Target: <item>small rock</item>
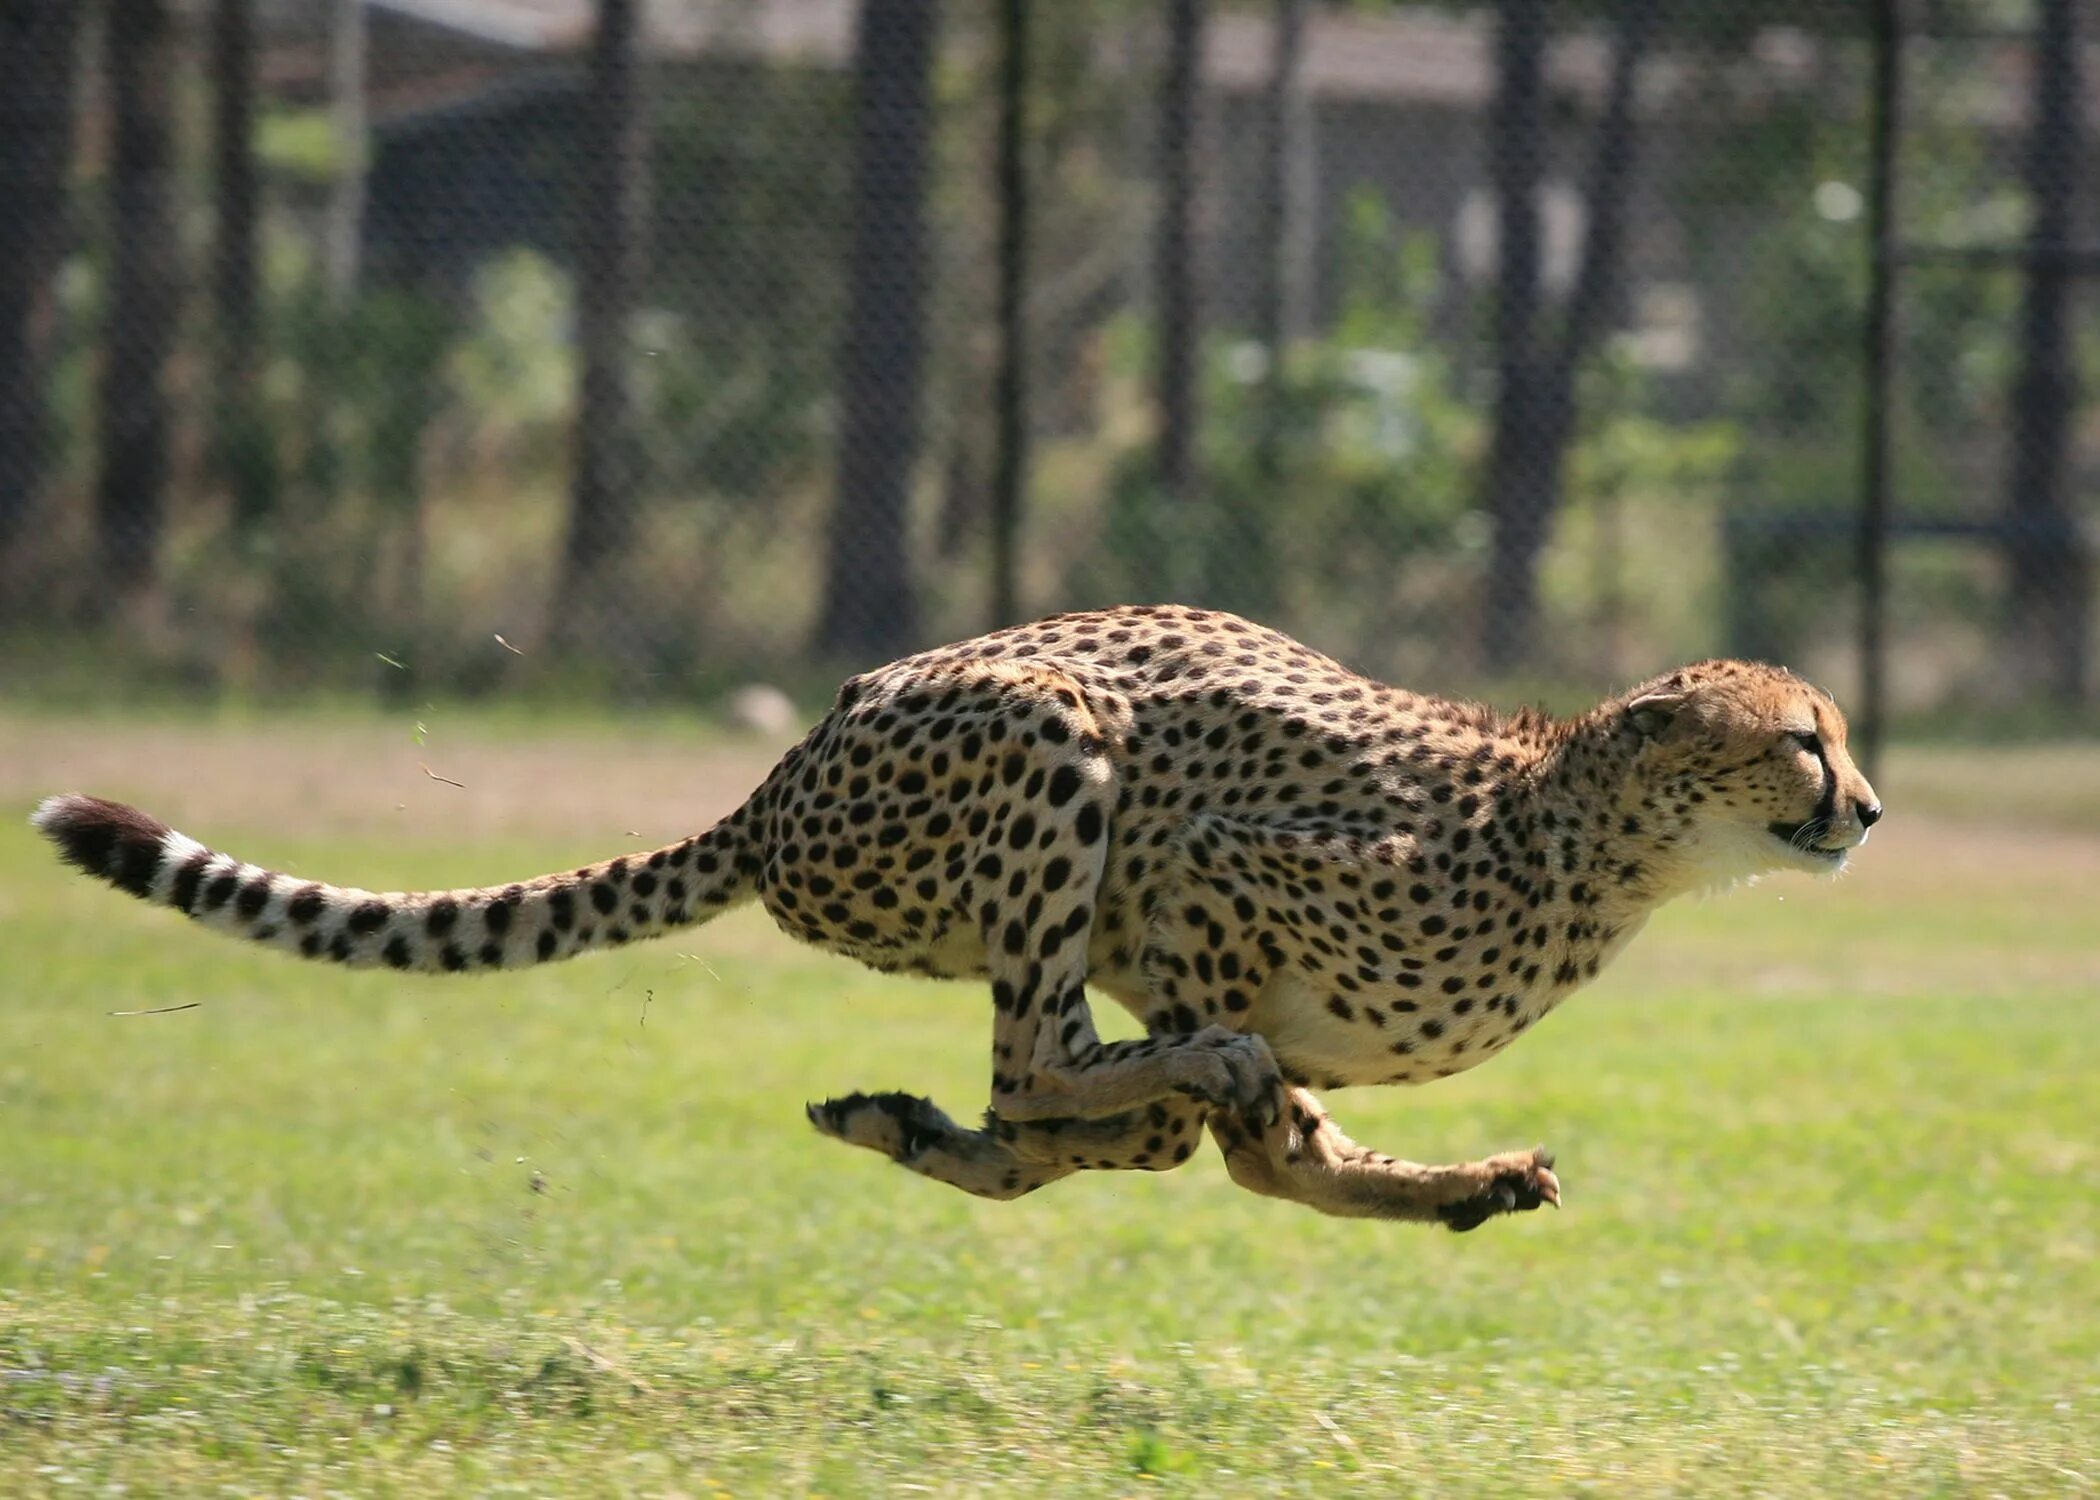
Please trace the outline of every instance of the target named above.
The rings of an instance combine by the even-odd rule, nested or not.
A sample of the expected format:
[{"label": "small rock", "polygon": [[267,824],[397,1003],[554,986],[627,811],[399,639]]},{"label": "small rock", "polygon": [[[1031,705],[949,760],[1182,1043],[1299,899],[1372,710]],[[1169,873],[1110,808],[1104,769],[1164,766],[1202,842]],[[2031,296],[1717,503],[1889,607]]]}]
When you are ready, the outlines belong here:
[{"label": "small rock", "polygon": [[751,684],[738,688],[728,699],[728,717],[740,728],[771,737],[783,736],[795,727],[798,716],[793,703],[784,692],[768,684]]}]

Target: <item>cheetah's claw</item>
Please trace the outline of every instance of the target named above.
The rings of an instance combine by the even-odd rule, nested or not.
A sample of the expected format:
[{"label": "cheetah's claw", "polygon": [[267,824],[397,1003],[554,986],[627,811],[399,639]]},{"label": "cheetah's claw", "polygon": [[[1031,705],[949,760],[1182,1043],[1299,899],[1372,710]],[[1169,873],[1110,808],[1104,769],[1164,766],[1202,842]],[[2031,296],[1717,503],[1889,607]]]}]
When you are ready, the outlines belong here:
[{"label": "cheetah's claw", "polygon": [[1438,1218],[1454,1232],[1468,1232],[1498,1214],[1537,1210],[1542,1204],[1560,1208],[1562,1191],[1557,1177],[1552,1170],[1553,1155],[1542,1150],[1493,1158],[1490,1164],[1498,1167],[1483,1192],[1439,1207]]}]

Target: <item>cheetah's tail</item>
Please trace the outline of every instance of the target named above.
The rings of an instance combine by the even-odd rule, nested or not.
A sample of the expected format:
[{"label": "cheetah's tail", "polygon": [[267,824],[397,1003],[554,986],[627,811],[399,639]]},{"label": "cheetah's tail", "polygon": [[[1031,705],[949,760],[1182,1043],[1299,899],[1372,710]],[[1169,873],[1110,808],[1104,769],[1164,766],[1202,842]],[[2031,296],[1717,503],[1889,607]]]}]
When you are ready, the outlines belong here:
[{"label": "cheetah's tail", "polygon": [[753,894],[757,862],[747,827],[748,805],[704,833],[661,848],[508,886],[409,893],[378,893],[298,879],[218,854],[131,806],[69,793],[45,800],[30,819],[71,864],[149,902],[174,907],[207,927],[313,958],[423,972],[517,968],[639,939],[710,919]]}]

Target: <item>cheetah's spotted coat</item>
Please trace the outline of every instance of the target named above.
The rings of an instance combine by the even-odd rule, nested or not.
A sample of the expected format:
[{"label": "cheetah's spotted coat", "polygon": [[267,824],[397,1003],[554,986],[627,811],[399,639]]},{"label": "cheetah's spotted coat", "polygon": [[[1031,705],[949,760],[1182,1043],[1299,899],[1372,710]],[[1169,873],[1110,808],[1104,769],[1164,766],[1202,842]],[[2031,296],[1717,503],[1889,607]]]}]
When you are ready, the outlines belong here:
[{"label": "cheetah's spotted coat", "polygon": [[[1844,720],[1828,696],[1780,669],[1726,660],[1685,667],[1567,722],[1423,697],[1363,679],[1283,635],[1224,614],[1174,607],[1135,607],[1051,618],[906,659],[846,682],[831,710],[735,814],[669,847],[499,888],[386,895],[298,880],[220,855],[133,809],[78,795],[49,799],[34,820],[79,867],[212,927],[309,956],[428,972],[512,968],[656,935],[757,898],[789,934],[884,970],[989,980],[995,1008],[990,1112],[974,1130],[909,1094],[852,1095],[809,1108],[818,1129],[985,1197],[1014,1198],[1081,1169],[1167,1169],[1187,1159],[1207,1126],[1240,1185],[1334,1214],[1432,1220],[1467,1229],[1493,1214],[1558,1201],[1559,1185],[1539,1151],[1429,1167],[1371,1152],[1342,1136],[1309,1090],[1444,1078],[1491,1057],[1599,971],[1670,896],[1780,868],[1835,871],[1881,811],[1846,751]],[[1144,1021],[1144,1040],[1101,1043],[1082,988],[1091,983]]]}]

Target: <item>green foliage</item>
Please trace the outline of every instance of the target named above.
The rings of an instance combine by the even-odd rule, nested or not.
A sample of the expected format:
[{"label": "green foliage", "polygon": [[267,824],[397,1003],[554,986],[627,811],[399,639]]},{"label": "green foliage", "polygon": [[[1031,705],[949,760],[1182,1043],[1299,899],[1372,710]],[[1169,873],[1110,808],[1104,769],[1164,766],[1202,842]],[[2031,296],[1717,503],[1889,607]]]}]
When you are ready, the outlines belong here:
[{"label": "green foliage", "polygon": [[516,250],[477,269],[470,290],[471,315],[449,360],[448,383],[477,445],[502,457],[517,470],[558,470],[565,460],[569,417],[576,389],[576,358],[568,334],[574,312],[570,278],[555,264],[536,251]]},{"label": "green foliage", "polygon": [[[1124,562],[1121,571],[1090,559],[1085,580],[1099,589],[1105,571],[1127,597],[1184,596],[1255,615],[1316,621],[1372,664],[1387,661],[1392,639],[1425,634],[1445,643],[1468,592],[1485,523],[1477,508],[1487,414],[1465,393],[1427,318],[1438,299],[1434,245],[1425,238],[1402,239],[1377,195],[1363,190],[1350,197],[1339,247],[1341,302],[1331,333],[1293,345],[1273,382],[1260,346],[1219,336],[1205,347],[1201,509],[1183,516],[1156,489],[1149,446],[1124,453],[1116,467],[1098,555]],[[1711,649],[1711,568],[1686,556],[1686,538],[1704,536],[1743,447],[1737,421],[1665,419],[1653,385],[1619,352],[1606,352],[1579,375],[1578,408],[1584,414],[1568,456],[1563,510],[1547,560],[1547,598],[1557,629],[1541,658],[1562,666],[1619,673],[1602,643],[1583,666],[1574,662],[1585,632],[1615,634],[1640,601],[1648,636],[1674,651]],[[1118,326],[1110,367],[1134,388],[1150,378],[1147,330],[1133,318]]]},{"label": "green foliage", "polygon": [[651,470],[671,493],[703,490],[744,506],[757,506],[824,460],[838,321],[843,304],[850,151],[844,149],[849,115],[846,79],[825,69],[771,69],[729,61],[702,68],[698,83],[668,96],[654,118],[651,170],[656,199],[649,303],[657,310],[644,330],[640,385]]},{"label": "green foliage", "polygon": [[[1677,659],[1713,653],[1720,645],[1711,619],[1716,567],[1707,540],[1743,451],[1742,429],[1731,420],[1666,420],[1653,414],[1660,403],[1651,379],[1617,348],[1608,348],[1580,377],[1581,428],[1569,454],[1564,507],[1543,567],[1543,589],[1554,631],[1539,657],[1570,674],[1617,681],[1645,670],[1658,654]],[[1631,650],[1636,622],[1642,650]]]},{"label": "green foliage", "polygon": [[[1126,586],[1145,598],[1181,589],[1211,604],[1262,615],[1284,605],[1287,587],[1346,591],[1353,583],[1382,593],[1394,584],[1387,570],[1396,556],[1446,550],[1471,502],[1471,466],[1482,435],[1478,415],[1456,396],[1449,367],[1426,330],[1426,310],[1436,298],[1434,248],[1424,239],[1404,244],[1382,203],[1367,190],[1352,196],[1344,228],[1342,311],[1331,334],[1291,345],[1273,376],[1265,349],[1219,334],[1205,344],[1201,459],[1203,500],[1201,512],[1181,516],[1155,485],[1149,450],[1133,450],[1117,465],[1101,552],[1132,569]],[[1135,385],[1149,370],[1149,339],[1136,319],[1125,319],[1115,332],[1111,366]]]},{"label": "green foliage", "polygon": [[335,128],[326,108],[268,108],[255,121],[254,149],[260,165],[276,178],[318,184],[332,183],[338,172],[338,152]]},{"label": "green foliage", "polygon": [[[1863,146],[1848,123],[1794,108],[1726,134],[1717,163],[1770,163],[1772,172],[1713,221],[1715,234],[1748,236],[1729,251],[1744,267],[1736,305],[1747,311],[1740,364],[1725,388],[1724,409],[1750,436],[1727,503],[1729,647],[1764,655],[1793,657],[1849,612],[1855,545],[1848,525],[1859,483],[1861,406],[1859,337],[1868,279],[1862,245]],[[1904,515],[1978,515],[1995,503],[1975,484],[1979,469],[2000,462],[2004,405],[2012,377],[2018,277],[1961,268],[1919,268],[1904,272],[1895,386],[1895,489]],[[1986,138],[1925,117],[1906,143],[1901,238],[1920,245],[2000,242],[2017,237],[2023,214],[2018,186],[2001,172]],[[1898,591],[1914,611],[1981,610],[1973,568],[1914,567],[1906,552]],[[1963,84],[1943,67],[1915,84],[1924,95]]]}]

